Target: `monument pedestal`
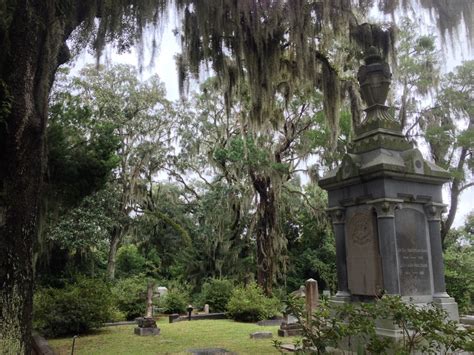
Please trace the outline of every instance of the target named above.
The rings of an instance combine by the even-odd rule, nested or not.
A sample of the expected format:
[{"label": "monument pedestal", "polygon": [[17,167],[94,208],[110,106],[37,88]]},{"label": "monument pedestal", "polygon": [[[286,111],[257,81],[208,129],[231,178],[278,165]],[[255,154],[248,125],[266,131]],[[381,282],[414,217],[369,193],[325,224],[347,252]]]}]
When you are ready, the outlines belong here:
[{"label": "monument pedestal", "polygon": [[458,305],[455,300],[454,298],[447,296],[449,297],[433,297],[433,304],[438,307],[442,309],[448,314],[448,318],[455,321],[459,322],[459,314]]},{"label": "monument pedestal", "polygon": [[329,303],[334,306],[336,307],[341,306],[344,304],[352,302],[351,301],[351,296],[348,292],[344,292],[338,291],[334,296],[330,298]]},{"label": "monument pedestal", "polygon": [[159,335],[161,329],[157,327],[156,322],[153,318],[149,317],[138,317],[140,318],[136,318],[136,320],[138,325],[139,326],[134,328],[134,333],[135,335],[144,336],[150,336]]}]

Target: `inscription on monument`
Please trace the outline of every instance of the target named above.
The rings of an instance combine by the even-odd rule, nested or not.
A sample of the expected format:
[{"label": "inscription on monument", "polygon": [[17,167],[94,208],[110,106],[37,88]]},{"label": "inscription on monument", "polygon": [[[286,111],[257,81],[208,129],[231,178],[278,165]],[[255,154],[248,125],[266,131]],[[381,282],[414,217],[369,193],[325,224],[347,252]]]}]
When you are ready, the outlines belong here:
[{"label": "inscription on monument", "polygon": [[383,289],[381,262],[378,245],[378,239],[376,231],[375,217],[369,208],[363,209],[356,209],[347,222],[347,257],[348,285],[352,294],[357,295],[364,295],[375,296]]},{"label": "inscription on monument", "polygon": [[397,238],[399,265],[400,288],[402,295],[422,295],[431,294],[430,267],[428,257],[427,238],[425,217],[422,213],[414,209],[408,208],[396,211],[395,215],[397,231]]}]

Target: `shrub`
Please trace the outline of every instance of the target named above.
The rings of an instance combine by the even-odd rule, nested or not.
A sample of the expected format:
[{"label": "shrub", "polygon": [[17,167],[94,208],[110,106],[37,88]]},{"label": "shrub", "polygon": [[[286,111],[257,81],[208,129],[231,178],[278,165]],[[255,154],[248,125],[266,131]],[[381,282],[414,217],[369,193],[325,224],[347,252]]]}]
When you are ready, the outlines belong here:
[{"label": "shrub", "polygon": [[164,298],[163,302],[163,306],[164,312],[169,314],[176,313],[186,313],[187,303],[188,296],[182,291],[175,288],[170,289]]},{"label": "shrub", "polygon": [[[299,323],[302,327],[303,336],[298,345],[302,347],[303,351],[308,350],[318,349],[318,353],[324,353],[327,347],[337,347],[344,338],[351,344],[351,337],[357,337],[358,341],[357,353],[371,353],[380,354],[389,352],[399,354],[425,354],[452,353],[462,350],[469,351],[471,346],[472,331],[461,329],[456,322],[448,320],[446,312],[434,305],[429,305],[422,306],[403,301],[400,296],[386,296],[372,303],[348,304],[338,307],[329,308],[328,303],[324,300],[319,304],[310,320],[307,319],[304,305],[293,298],[289,300],[288,308],[291,313],[297,317]],[[401,331],[401,341],[396,342],[376,334],[376,319],[392,319]],[[275,347],[282,342],[275,341]]]},{"label": "shrub", "polygon": [[79,279],[76,283],[68,285],[62,289],[48,288],[39,289],[35,292],[34,301],[34,328],[46,336],[50,337],[54,337],[71,334],[80,334],[95,328],[101,327],[103,323],[110,320],[113,312],[112,302],[109,288],[102,280],[92,279]]},{"label": "shrub", "polygon": [[231,296],[234,287],[232,281],[225,279],[211,279],[202,285],[202,289],[199,300],[202,305],[209,304],[210,310],[213,312],[223,312],[227,310],[227,305]]},{"label": "shrub", "polygon": [[280,301],[275,298],[269,298],[265,297],[261,288],[254,283],[252,283],[246,287],[240,286],[235,288],[228,303],[227,307],[230,317],[238,321],[251,322],[271,318],[280,314]]},{"label": "shrub", "polygon": [[147,285],[146,278],[136,276],[117,280],[112,289],[113,300],[117,309],[124,314],[127,320],[131,320],[144,315],[146,306],[145,294]]}]

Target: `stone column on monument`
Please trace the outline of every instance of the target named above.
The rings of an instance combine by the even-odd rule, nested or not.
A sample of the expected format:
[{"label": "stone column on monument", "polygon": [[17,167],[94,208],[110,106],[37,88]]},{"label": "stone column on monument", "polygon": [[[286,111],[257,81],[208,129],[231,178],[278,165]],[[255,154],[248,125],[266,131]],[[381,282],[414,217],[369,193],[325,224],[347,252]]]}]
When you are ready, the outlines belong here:
[{"label": "stone column on monument", "polygon": [[368,203],[373,205],[375,209],[377,217],[377,224],[380,252],[382,261],[383,279],[384,291],[390,295],[400,295],[399,265],[396,235],[395,214],[395,210],[402,201],[404,200],[384,198],[370,201]]},{"label": "stone column on monument", "polygon": [[317,281],[311,278],[305,281],[305,298],[307,317],[308,322],[311,318],[319,302],[319,293]]},{"label": "stone column on monument", "polygon": [[335,296],[344,298],[350,296],[348,289],[347,263],[346,256],[346,248],[345,225],[345,208],[341,207],[333,207],[326,210],[331,218],[334,229],[336,245],[336,262],[337,272],[338,290]]},{"label": "stone column on monument", "polygon": [[440,228],[441,215],[446,206],[446,205],[439,203],[429,203],[424,206],[429,228],[429,234],[431,254],[433,275],[433,280],[434,292],[433,297],[449,297],[446,291],[444,268]]}]

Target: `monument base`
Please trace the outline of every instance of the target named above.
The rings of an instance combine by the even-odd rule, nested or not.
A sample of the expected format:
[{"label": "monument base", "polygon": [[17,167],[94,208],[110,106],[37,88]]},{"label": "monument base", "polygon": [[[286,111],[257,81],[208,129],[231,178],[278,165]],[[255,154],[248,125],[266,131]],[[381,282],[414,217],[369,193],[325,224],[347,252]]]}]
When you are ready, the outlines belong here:
[{"label": "monument base", "polygon": [[338,291],[335,296],[331,297],[329,301],[330,305],[333,306],[341,306],[344,304],[350,303],[351,301],[351,296],[350,294],[346,292]]},{"label": "monument base", "polygon": [[433,297],[433,304],[447,312],[448,316],[448,319],[454,321],[459,322],[459,316],[458,305],[454,298],[447,296],[449,297]]}]

